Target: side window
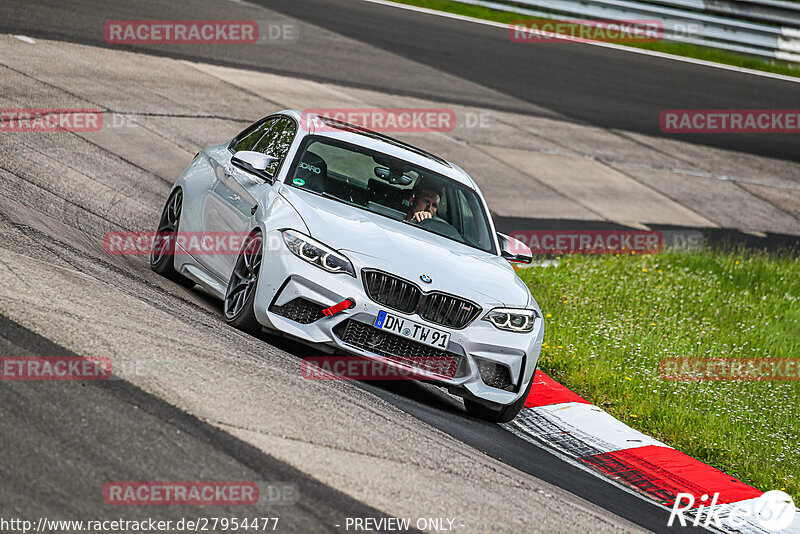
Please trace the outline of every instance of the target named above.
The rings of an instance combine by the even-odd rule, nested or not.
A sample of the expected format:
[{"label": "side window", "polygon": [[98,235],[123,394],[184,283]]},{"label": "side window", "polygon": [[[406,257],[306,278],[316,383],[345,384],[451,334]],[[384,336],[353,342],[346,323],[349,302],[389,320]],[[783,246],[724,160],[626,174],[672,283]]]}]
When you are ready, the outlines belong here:
[{"label": "side window", "polygon": [[275,121],[271,129],[263,135],[252,150],[278,158],[280,161],[276,162],[266,168],[267,174],[274,175],[281,163],[285,158],[296,134],[296,125],[291,119],[285,118],[280,118]]},{"label": "side window", "polygon": [[245,130],[237,140],[233,147],[234,152],[243,151],[251,151],[256,144],[271,127],[276,123],[278,119],[271,119],[263,122],[250,131]]}]

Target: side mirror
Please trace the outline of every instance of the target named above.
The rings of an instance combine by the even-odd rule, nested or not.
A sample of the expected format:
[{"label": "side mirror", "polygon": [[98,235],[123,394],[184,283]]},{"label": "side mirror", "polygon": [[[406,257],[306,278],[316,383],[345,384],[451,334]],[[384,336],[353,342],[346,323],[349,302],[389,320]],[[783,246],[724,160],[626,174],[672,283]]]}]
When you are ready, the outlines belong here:
[{"label": "side mirror", "polygon": [[497,233],[501,249],[501,256],[510,262],[531,264],[533,260],[532,252],[530,248],[519,240],[501,233]]},{"label": "side mirror", "polygon": [[280,161],[280,159],[259,152],[251,151],[238,151],[232,156],[231,163],[249,172],[253,173],[271,181],[273,177],[265,170],[273,163]]}]

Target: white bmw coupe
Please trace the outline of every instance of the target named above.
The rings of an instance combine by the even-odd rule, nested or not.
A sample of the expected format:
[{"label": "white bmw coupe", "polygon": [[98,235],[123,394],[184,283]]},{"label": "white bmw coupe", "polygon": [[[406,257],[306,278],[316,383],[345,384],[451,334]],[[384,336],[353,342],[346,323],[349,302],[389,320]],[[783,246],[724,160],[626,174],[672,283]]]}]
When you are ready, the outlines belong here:
[{"label": "white bmw coupe", "polygon": [[[487,205],[476,183],[459,167],[411,145],[365,129],[303,112],[283,111],[259,120],[227,143],[203,149],[176,182],[168,198],[157,231],[164,238],[149,257],[152,270],[186,285],[199,284],[222,299],[225,321],[247,332],[264,328],[298,339],[326,353],[344,353],[376,360],[444,386],[463,399],[468,414],[490,421],[505,422],[514,418],[526,400],[537,364],[545,331],[540,308],[509,262],[531,262],[531,252],[524,244],[496,232]],[[198,253],[177,237],[183,232],[219,235],[238,234],[244,237],[234,253]],[[420,363],[427,357],[455,362],[450,373]]]}]

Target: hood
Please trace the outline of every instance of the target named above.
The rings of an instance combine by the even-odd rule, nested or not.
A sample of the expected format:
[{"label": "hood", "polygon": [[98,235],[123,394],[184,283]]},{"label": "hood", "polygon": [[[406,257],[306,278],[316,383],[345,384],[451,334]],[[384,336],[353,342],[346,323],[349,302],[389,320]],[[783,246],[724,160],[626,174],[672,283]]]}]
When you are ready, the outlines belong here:
[{"label": "hood", "polygon": [[[367,267],[385,271],[413,282],[426,292],[434,290],[446,292],[469,299],[483,306],[526,307],[529,301],[529,291],[506,260],[498,256],[472,248],[428,231],[324,197],[283,185],[280,192],[296,209],[304,221],[312,237],[345,254],[353,263],[356,270]],[[419,278],[423,274],[431,277],[432,283],[424,283]]]}]

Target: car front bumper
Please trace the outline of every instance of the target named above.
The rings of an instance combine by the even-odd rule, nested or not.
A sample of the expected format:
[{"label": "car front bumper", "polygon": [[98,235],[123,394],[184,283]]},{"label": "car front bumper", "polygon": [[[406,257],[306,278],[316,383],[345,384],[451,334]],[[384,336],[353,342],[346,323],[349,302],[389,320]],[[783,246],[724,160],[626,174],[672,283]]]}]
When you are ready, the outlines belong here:
[{"label": "car front bumper", "polygon": [[[453,329],[431,323],[416,315],[409,315],[386,307],[370,299],[366,292],[362,279],[362,269],[371,267],[363,257],[348,255],[356,271],[356,278],[346,274],[332,274],[302,260],[284,248],[267,252],[264,257],[254,304],[255,317],[264,326],[318,346],[325,351],[340,351],[365,357],[405,371],[413,370],[416,375],[448,387],[454,393],[497,404],[506,405],[513,403],[524,393],[537,365],[544,332],[544,321],[539,316],[531,333],[520,333],[501,331],[482,318],[489,310],[484,307],[479,316],[463,329]],[[416,323],[450,333],[450,339],[446,352],[459,358],[461,365],[455,376],[444,376],[425,372],[384,356],[364,346],[356,346],[343,335],[348,321],[355,321],[368,328],[383,332],[372,326],[381,310]],[[294,320],[275,312],[275,306],[283,306],[300,298],[320,308],[327,308],[348,299],[354,301],[356,305],[329,317],[318,317],[312,313],[299,314]],[[508,368],[513,391],[492,387],[484,383],[475,358],[504,365]],[[308,306],[308,310],[314,311],[314,306]],[[269,242],[276,243],[273,235]]]}]

